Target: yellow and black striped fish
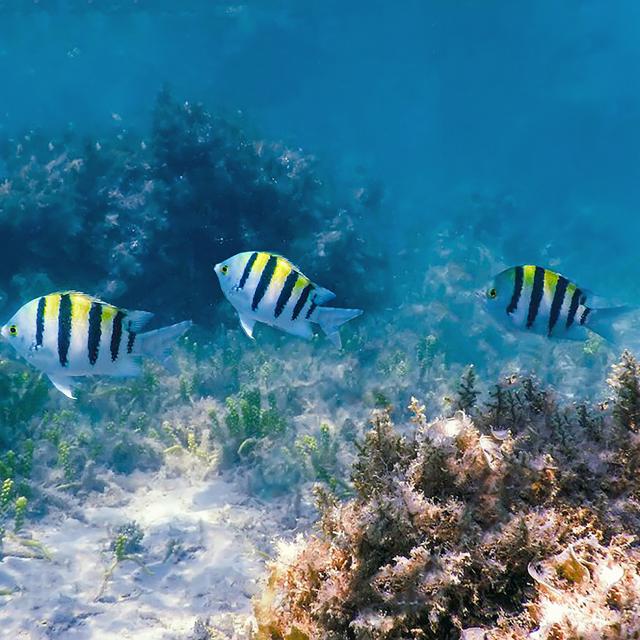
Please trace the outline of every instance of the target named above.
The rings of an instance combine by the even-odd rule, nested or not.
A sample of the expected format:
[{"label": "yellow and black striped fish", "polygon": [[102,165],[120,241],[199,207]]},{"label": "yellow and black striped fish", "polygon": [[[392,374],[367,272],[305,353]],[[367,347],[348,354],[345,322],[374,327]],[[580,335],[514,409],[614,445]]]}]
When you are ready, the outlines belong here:
[{"label": "yellow and black striped fish", "polygon": [[73,399],[71,377],[91,375],[134,376],[140,373],[139,356],[159,357],[165,354],[172,342],[185,332],[192,323],[187,321],[165,328],[140,334],[141,330],[154,314],[143,311],[127,311],[80,292],[68,291],[43,296],[25,303],[0,331],[1,335],[30,363],[45,373],[62,393]]},{"label": "yellow and black striped fish", "polygon": [[287,259],[274,253],[253,251],[240,253],[218,264],[214,268],[225,296],[237,310],[242,328],[248,336],[252,338],[255,322],[261,322],[276,327],[288,333],[310,339],[313,334],[311,323],[317,323],[336,346],[341,347],[339,327],[346,322],[360,315],[363,311],[356,309],[344,309],[321,306],[334,298],[336,294],[315,284]]},{"label": "yellow and black striped fish", "polygon": [[584,340],[587,336],[587,330],[597,333],[610,340],[614,339],[612,325],[621,315],[633,310],[628,307],[593,308],[589,303],[589,293],[558,273],[536,265],[525,265],[512,267],[498,274],[486,292],[487,307],[495,316],[516,328],[550,337],[577,340]]}]

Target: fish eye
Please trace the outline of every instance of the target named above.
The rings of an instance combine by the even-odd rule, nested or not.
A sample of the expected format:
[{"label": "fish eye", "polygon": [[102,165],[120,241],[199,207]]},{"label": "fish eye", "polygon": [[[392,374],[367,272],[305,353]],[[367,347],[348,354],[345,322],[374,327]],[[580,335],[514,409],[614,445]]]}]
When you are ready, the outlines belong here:
[{"label": "fish eye", "polygon": [[221,272],[224,276],[225,275],[227,274],[229,269],[228,265],[223,265],[221,268]]},{"label": "fish eye", "polygon": [[495,299],[497,296],[497,291],[495,288],[491,288],[487,293],[488,298],[493,299]]},{"label": "fish eye", "polygon": [[17,336],[18,332],[18,329],[16,325],[11,325],[9,328],[9,332],[11,336]]}]

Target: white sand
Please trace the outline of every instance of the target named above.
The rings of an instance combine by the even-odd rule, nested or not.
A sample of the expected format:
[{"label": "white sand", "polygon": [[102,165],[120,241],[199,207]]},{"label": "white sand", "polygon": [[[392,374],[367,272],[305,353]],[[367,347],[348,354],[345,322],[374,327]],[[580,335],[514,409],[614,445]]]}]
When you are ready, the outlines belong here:
[{"label": "white sand", "polygon": [[[209,478],[176,472],[173,478],[165,467],[156,474],[136,473],[130,476],[105,476],[108,486],[104,493],[92,493],[77,507],[65,513],[55,512],[27,527],[27,533],[43,543],[52,554],[52,561],[6,557],[0,564],[0,589],[18,588],[12,596],[0,596],[0,638],[15,639],[127,639],[154,640],[189,637],[197,618],[210,618],[211,624],[222,631],[217,637],[239,639],[247,637],[251,611],[250,599],[263,572],[266,553],[275,534],[282,531],[282,515],[286,510],[285,501],[264,503],[243,494],[239,488],[219,475]],[[114,557],[108,546],[116,527],[135,519],[145,532],[143,557],[151,576],[134,562],[125,561],[116,568],[101,597],[97,599],[105,572]],[[172,540],[180,546],[166,559]]]}]

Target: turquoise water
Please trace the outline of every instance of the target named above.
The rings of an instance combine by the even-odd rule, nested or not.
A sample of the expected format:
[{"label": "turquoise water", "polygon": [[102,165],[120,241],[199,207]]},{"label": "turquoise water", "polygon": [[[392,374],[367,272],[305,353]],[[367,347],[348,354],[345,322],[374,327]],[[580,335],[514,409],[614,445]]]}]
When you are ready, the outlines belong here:
[{"label": "turquoise water", "polygon": [[[559,271],[612,304],[640,305],[636,260],[640,223],[640,105],[638,25],[640,6],[632,1],[571,0],[564,3],[456,2],[172,2],[0,1],[0,228],[0,313],[3,322],[28,301],[58,290],[81,290],[124,308],[154,312],[153,328],[192,318],[195,327],[176,346],[174,367],[146,366],[140,379],[91,378],[81,381],[76,404],[65,398],[3,343],[3,401],[0,478],[16,485],[0,521],[13,522],[17,493],[28,494],[33,528],[52,511],[42,487],[83,487],[70,498],[80,510],[87,500],[102,507],[85,471],[89,464],[103,474],[162,473],[176,447],[263,500],[308,496],[313,481],[327,482],[348,494],[347,469],[372,408],[390,404],[400,412],[413,394],[425,399],[431,415],[449,409],[461,373],[474,364],[482,391],[509,374],[532,372],[570,401],[605,397],[607,372],[623,347],[638,345],[633,323],[620,332],[618,344],[565,342],[508,332],[485,313],[476,295],[501,269],[518,264],[539,264]],[[284,254],[315,282],[337,293],[336,306],[365,310],[342,330],[344,351],[336,351],[322,335],[309,342],[260,325],[252,342],[242,333],[236,314],[219,287],[213,266],[238,252],[264,250]],[[314,517],[311,506],[301,511],[305,528]]]}]

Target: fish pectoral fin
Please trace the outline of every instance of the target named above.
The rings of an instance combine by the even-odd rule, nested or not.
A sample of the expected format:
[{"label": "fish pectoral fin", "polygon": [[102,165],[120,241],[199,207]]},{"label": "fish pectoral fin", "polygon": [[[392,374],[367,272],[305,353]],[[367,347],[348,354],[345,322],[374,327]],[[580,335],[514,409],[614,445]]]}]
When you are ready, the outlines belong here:
[{"label": "fish pectoral fin", "polygon": [[66,396],[71,399],[77,399],[73,394],[73,385],[71,379],[67,376],[56,376],[48,373],[48,377],[53,385],[57,389]]},{"label": "fish pectoral fin", "polygon": [[239,314],[239,318],[242,329],[249,338],[253,339],[253,332],[256,321],[246,316]]}]

